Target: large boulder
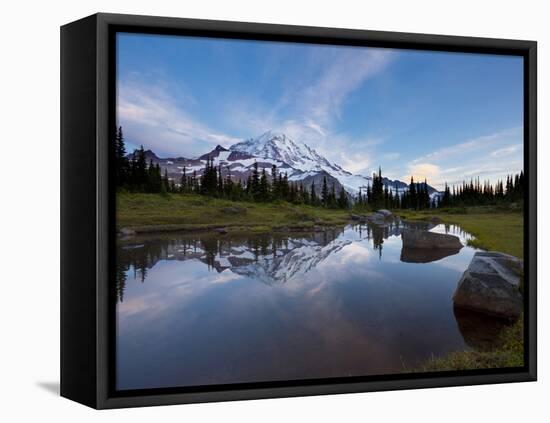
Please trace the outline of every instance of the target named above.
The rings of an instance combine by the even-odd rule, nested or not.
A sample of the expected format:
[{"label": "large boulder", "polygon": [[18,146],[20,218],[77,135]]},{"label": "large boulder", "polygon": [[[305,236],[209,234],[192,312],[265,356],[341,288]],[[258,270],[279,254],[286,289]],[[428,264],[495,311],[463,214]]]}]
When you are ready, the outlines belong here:
[{"label": "large boulder", "polygon": [[372,223],[378,225],[385,225],[386,223],[394,221],[397,217],[390,211],[385,209],[381,209],[377,211],[366,215],[362,215],[350,214],[350,218],[355,221],[358,221],[362,223]]},{"label": "large boulder", "polygon": [[452,250],[461,249],[463,246],[457,236],[412,229],[407,229],[403,231],[402,236],[403,248],[418,249],[448,249]]},{"label": "large boulder", "polygon": [[136,231],[130,228],[124,227],[119,229],[119,235],[123,237],[128,237],[136,235]]},{"label": "large boulder", "polygon": [[379,224],[384,224],[386,220],[385,216],[383,214],[376,212],[375,212],[366,216],[366,220],[369,222]]},{"label": "large boulder", "polygon": [[387,219],[392,219],[394,216],[392,212],[386,209],[381,209],[377,211],[377,213],[382,215]]},{"label": "large boulder", "polygon": [[521,276],[523,272],[523,261],[515,257],[498,252],[478,252],[474,256],[466,271],[462,275],[453,297],[454,307],[459,307],[513,320],[518,318],[522,310],[523,304],[523,298],[519,288]]}]

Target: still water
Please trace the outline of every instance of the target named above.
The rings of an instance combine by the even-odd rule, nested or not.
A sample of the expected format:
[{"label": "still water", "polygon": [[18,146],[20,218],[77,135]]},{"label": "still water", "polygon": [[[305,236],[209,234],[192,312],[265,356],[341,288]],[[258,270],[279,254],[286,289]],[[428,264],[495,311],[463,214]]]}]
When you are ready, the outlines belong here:
[{"label": "still water", "polygon": [[[399,373],[415,367],[428,358],[453,351],[490,346],[499,326],[493,321],[454,311],[451,297],[459,279],[476,250],[469,247],[437,254],[402,250],[401,235],[405,222],[384,226],[351,225],[334,230],[308,233],[229,233],[161,234],[118,241],[117,264],[116,386],[118,390],[368,375]],[[457,235],[465,246],[469,235],[456,226],[422,224],[424,229]]]}]

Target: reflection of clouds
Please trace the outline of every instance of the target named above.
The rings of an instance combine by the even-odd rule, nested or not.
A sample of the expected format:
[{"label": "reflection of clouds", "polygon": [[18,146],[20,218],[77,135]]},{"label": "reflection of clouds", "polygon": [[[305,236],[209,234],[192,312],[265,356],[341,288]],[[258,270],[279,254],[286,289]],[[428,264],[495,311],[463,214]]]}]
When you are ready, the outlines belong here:
[{"label": "reflection of clouds", "polygon": [[[373,254],[371,249],[366,245],[362,243],[356,243],[346,246],[336,257],[338,262],[343,266],[351,264],[361,264],[365,263],[373,258]],[[330,262],[322,264],[324,266],[331,266],[335,265],[335,260],[330,260]]]},{"label": "reflection of clouds", "polygon": [[[435,263],[413,264],[399,262],[402,238],[394,234],[384,239],[381,258],[372,240],[349,228],[326,241],[317,235],[309,237],[301,235],[284,240],[292,249],[279,256],[267,245],[265,255],[258,256],[258,262],[267,257],[278,262],[277,273],[304,260],[306,270],[282,284],[269,285],[261,282],[254,273],[240,274],[230,268],[221,270],[200,259],[162,258],[149,264],[144,283],[140,278],[128,280],[124,302],[118,304],[117,346],[119,375],[122,386],[133,387],[168,386],[372,374],[402,372],[402,359],[409,365],[431,355],[462,348],[464,344],[454,319],[450,299],[461,271],[466,268],[474,250],[466,247],[458,254]],[[218,259],[231,250],[241,254],[259,249],[254,243],[245,239],[234,243],[212,256]],[[142,368],[154,368],[154,372],[142,372]],[[170,247],[180,248],[175,241]],[[213,241],[204,239],[205,246]]]},{"label": "reflection of clouds", "polygon": [[470,248],[464,248],[461,250],[466,250],[462,254],[458,254],[454,256],[438,261],[438,265],[444,268],[450,269],[460,273],[461,274],[465,271],[471,261],[472,258],[475,253],[476,249]]},{"label": "reflection of clouds", "polygon": [[[148,319],[157,318],[166,312],[174,305],[183,306],[193,301],[198,297],[205,294],[216,285],[224,284],[241,278],[237,275],[229,272],[215,273],[204,269],[204,264],[196,260],[189,260],[184,272],[178,262],[172,261],[159,262],[150,273],[145,283],[141,283],[138,278],[131,280],[132,284],[140,286],[139,293],[134,289],[129,289],[125,301],[117,304],[117,317],[120,323],[124,323],[128,318],[132,318],[137,314]],[[133,273],[132,269],[127,273]]]},{"label": "reflection of clouds", "polygon": [[117,305],[117,317],[122,318],[135,314],[144,312],[152,307],[150,300],[149,302],[147,297],[139,297],[137,298],[133,298],[126,301]]},{"label": "reflection of clouds", "polygon": [[453,235],[458,237],[463,245],[467,245],[467,241],[474,238],[473,236],[466,232],[462,230],[459,226],[451,224],[438,224],[433,228],[429,230],[432,232]]}]

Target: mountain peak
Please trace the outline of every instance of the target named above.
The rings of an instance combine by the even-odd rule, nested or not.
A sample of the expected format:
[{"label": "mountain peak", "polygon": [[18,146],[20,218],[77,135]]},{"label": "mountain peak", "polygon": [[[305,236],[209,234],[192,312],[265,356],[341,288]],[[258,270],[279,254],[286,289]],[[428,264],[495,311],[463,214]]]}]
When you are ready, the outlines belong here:
[{"label": "mountain peak", "polygon": [[235,144],[230,147],[230,151],[236,151],[250,154],[258,157],[279,160],[284,162],[291,166],[304,171],[304,165],[308,170],[325,165],[330,165],[328,161],[323,157],[319,155],[307,145],[301,142],[296,142],[283,133],[272,131],[270,130],[255,138],[251,138],[242,142]]},{"label": "mountain peak", "polygon": [[259,140],[266,140],[268,141],[274,139],[285,140],[288,138],[287,137],[284,133],[271,130],[269,130],[256,138]]},{"label": "mountain peak", "polygon": [[220,153],[229,152],[229,150],[220,145],[217,145],[214,149],[207,153],[197,158],[200,160],[214,159],[220,156]]}]

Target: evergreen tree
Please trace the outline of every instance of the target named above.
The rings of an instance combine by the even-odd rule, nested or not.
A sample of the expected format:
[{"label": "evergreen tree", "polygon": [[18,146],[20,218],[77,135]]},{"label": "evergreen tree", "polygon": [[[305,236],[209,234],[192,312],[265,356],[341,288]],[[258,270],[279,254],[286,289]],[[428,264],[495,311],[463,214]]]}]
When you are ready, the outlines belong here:
[{"label": "evergreen tree", "polygon": [[411,175],[411,181],[409,187],[409,207],[412,208],[416,209],[418,208],[418,204],[416,188],[413,177]]},{"label": "evergreen tree", "polygon": [[159,193],[161,188],[161,178],[160,167],[158,163],[155,165],[151,159],[147,169],[147,192],[155,193]]},{"label": "evergreen tree", "polygon": [[271,175],[272,187],[271,191],[272,197],[275,200],[280,198],[280,191],[278,178],[277,171],[277,166],[273,164],[271,171]]},{"label": "evergreen tree", "polygon": [[337,202],[338,207],[343,209],[347,209],[349,205],[348,202],[348,198],[344,189],[345,188],[341,188],[339,194]]},{"label": "evergreen tree", "polygon": [[372,179],[372,186],[368,198],[368,203],[374,208],[381,208],[384,204],[384,185],[380,166],[378,172],[378,174],[374,173]]},{"label": "evergreen tree", "polygon": [[328,205],[328,190],[326,176],[323,179],[323,183],[321,193],[321,202],[324,207],[327,207]]},{"label": "evergreen tree", "polygon": [[256,200],[259,199],[260,193],[260,178],[258,168],[258,163],[254,162],[252,174],[251,179],[251,187],[250,191],[251,191],[252,198]]},{"label": "evergreen tree", "polygon": [[259,183],[258,200],[261,201],[268,201],[270,196],[269,188],[266,171],[263,167]]},{"label": "evergreen tree", "polygon": [[332,183],[331,190],[329,193],[328,200],[328,207],[332,208],[336,208],[337,206],[337,202],[335,190],[335,185],[333,184]]},{"label": "evergreen tree", "polygon": [[180,184],[180,192],[185,193],[189,192],[188,191],[188,184],[186,171],[186,167],[184,166],[183,166],[181,179]]},{"label": "evergreen tree", "polygon": [[441,199],[440,203],[440,207],[449,207],[451,202],[451,195],[449,187],[446,182],[445,185],[444,193]]},{"label": "evergreen tree", "polygon": [[126,156],[126,152],[123,134],[122,127],[119,127],[115,135],[115,155],[116,177],[116,183],[117,187],[124,187],[128,182],[129,162]]},{"label": "evergreen tree", "polygon": [[316,206],[318,205],[318,201],[315,189],[315,184],[313,180],[312,182],[310,192],[310,203],[312,206]]},{"label": "evergreen tree", "polygon": [[162,179],[162,183],[165,192],[169,192],[170,190],[170,183],[169,181],[167,169],[165,168],[164,172],[164,176]]},{"label": "evergreen tree", "polygon": [[224,194],[224,180],[223,178],[221,164],[219,164],[218,169],[218,185],[217,190],[218,192],[218,196],[222,197]]},{"label": "evergreen tree", "polygon": [[281,194],[282,198],[288,200],[289,196],[289,185],[288,176],[287,172],[285,172],[282,178],[281,185]]}]

